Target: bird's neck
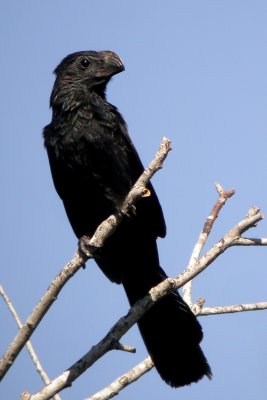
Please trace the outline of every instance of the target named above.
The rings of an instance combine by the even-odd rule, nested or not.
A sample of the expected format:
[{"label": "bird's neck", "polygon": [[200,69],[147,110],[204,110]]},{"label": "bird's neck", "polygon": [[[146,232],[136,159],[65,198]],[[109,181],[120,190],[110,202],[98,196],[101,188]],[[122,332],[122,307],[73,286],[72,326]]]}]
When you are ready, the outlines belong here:
[{"label": "bird's neck", "polygon": [[73,90],[67,87],[59,91],[57,90],[58,86],[55,85],[51,95],[50,101],[50,105],[53,110],[59,110],[62,112],[69,111],[71,112],[76,110],[81,107],[85,106],[88,107],[91,103],[93,107],[93,105],[97,103],[101,104],[109,104],[106,100],[106,83],[95,86],[94,90],[84,90],[84,88],[76,88]]},{"label": "bird's neck", "polygon": [[64,127],[67,123],[68,127],[70,122],[73,127],[77,125],[81,117],[83,121],[88,119],[88,123],[93,118],[101,123],[101,125],[106,125],[110,126],[117,123],[118,120],[125,124],[121,116],[116,107],[109,103],[106,99],[104,95],[101,95],[95,91],[86,94],[82,101],[78,102],[79,101],[73,102],[73,108],[67,108],[60,104],[56,105],[52,105],[53,114],[52,121],[53,126],[60,126],[64,131]]}]

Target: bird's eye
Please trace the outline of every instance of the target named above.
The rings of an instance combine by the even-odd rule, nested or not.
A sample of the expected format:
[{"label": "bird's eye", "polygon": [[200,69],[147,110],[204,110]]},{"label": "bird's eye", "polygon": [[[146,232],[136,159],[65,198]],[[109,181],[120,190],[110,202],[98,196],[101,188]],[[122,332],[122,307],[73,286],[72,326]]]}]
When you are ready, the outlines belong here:
[{"label": "bird's eye", "polygon": [[84,69],[88,68],[89,64],[90,66],[90,62],[87,58],[83,58],[80,62],[80,65],[82,69]]}]

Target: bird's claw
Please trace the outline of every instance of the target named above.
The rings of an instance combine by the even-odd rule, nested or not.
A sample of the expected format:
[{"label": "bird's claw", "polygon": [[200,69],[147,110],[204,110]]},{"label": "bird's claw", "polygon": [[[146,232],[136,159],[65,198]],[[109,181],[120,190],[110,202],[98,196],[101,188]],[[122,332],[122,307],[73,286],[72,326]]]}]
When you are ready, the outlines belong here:
[{"label": "bird's claw", "polygon": [[130,219],[136,216],[136,207],[133,205],[129,206],[128,205],[127,209],[122,209],[118,210],[118,211],[122,217],[125,217]]},{"label": "bird's claw", "polygon": [[90,243],[90,237],[85,235],[79,239],[78,244],[79,249],[89,258],[93,257],[95,254],[98,248]]}]

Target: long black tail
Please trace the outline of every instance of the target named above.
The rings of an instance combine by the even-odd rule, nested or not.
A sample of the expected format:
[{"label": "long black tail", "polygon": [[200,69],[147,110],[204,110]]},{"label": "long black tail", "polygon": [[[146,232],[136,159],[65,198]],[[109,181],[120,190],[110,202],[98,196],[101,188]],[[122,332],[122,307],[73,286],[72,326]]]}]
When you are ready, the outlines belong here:
[{"label": "long black tail", "polygon": [[[164,381],[173,387],[180,387],[197,381],[204,376],[211,377],[211,370],[199,345],[202,339],[203,335],[201,326],[188,306],[177,292],[173,292],[159,301],[139,320],[138,325],[145,344],[158,372]],[[146,295],[151,288],[168,277],[159,265],[157,246],[155,238],[138,229],[124,230],[119,230],[107,240],[97,260],[99,266],[109,279],[123,285],[131,306],[138,300]]]},{"label": "long black tail", "polygon": [[[138,323],[139,328],[145,344],[158,372],[164,381],[173,387],[179,387],[190,384],[199,380],[204,376],[211,378],[212,373],[207,361],[199,345],[203,337],[201,326],[188,306],[177,292],[174,292],[159,301],[142,317]],[[148,293],[149,289],[162,281],[168,277],[163,270],[159,267],[156,244],[155,241],[149,245],[146,241],[146,246],[144,250],[146,255],[139,253],[138,262],[133,254],[127,261],[127,272],[124,276],[122,282],[131,305]]]}]

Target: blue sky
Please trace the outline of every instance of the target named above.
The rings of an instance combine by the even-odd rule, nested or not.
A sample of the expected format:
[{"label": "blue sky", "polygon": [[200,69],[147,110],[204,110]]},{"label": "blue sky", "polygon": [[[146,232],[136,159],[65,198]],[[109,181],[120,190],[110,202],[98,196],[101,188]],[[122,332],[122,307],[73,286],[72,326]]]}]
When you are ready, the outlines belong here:
[{"label": "blue sky", "polygon": [[[48,0],[44,2],[9,0],[0,4],[1,61],[0,65],[1,95],[1,133],[0,160],[1,192],[0,200],[1,226],[0,279],[24,321],[57,272],[72,256],[76,248],[76,239],[69,225],[62,205],[54,189],[42,140],[42,128],[50,121],[49,98],[54,79],[52,71],[65,55],[78,50],[114,50],[124,61],[126,71],[115,77],[108,87],[108,100],[117,106],[127,121],[130,133],[145,165],[151,160],[163,136],[171,138],[173,148],[163,168],[153,180],[165,214],[168,232],[167,237],[159,242],[161,264],[171,277],[176,275],[185,267],[198,234],[216,198],[214,181],[218,180],[226,189],[235,188],[236,194],[223,209],[208,243],[212,245],[247,213],[249,207],[255,204],[267,213],[266,179],[267,83],[267,5],[265,1],[173,1],[95,1]],[[128,400],[150,396],[155,400],[182,398],[188,400],[199,398],[213,399],[240,398],[247,400],[265,397],[267,389],[266,359],[267,355],[266,339],[267,329],[266,311],[200,318],[206,336],[202,346],[212,367],[214,378],[186,388],[175,391],[162,382],[154,370],[120,394],[120,398]],[[33,336],[32,341],[49,375],[55,377],[69,366],[101,339],[116,320],[128,310],[127,300],[122,288],[109,282],[92,262],[88,262],[87,269],[79,272],[67,285]],[[266,248],[239,248],[231,248],[205,272],[196,279],[194,285],[194,299],[205,297],[207,306],[248,303],[267,300]],[[135,327],[124,338],[124,342],[138,347],[136,355],[114,352],[102,359],[61,395],[65,399],[82,399],[96,392],[143,359],[147,353]],[[40,389],[42,384],[27,354],[23,351],[1,385],[0,396],[6,399],[15,399],[25,389],[34,392]],[[16,333],[16,327],[4,304],[0,300],[1,354]],[[267,237],[267,222],[263,222],[247,236]]]}]

